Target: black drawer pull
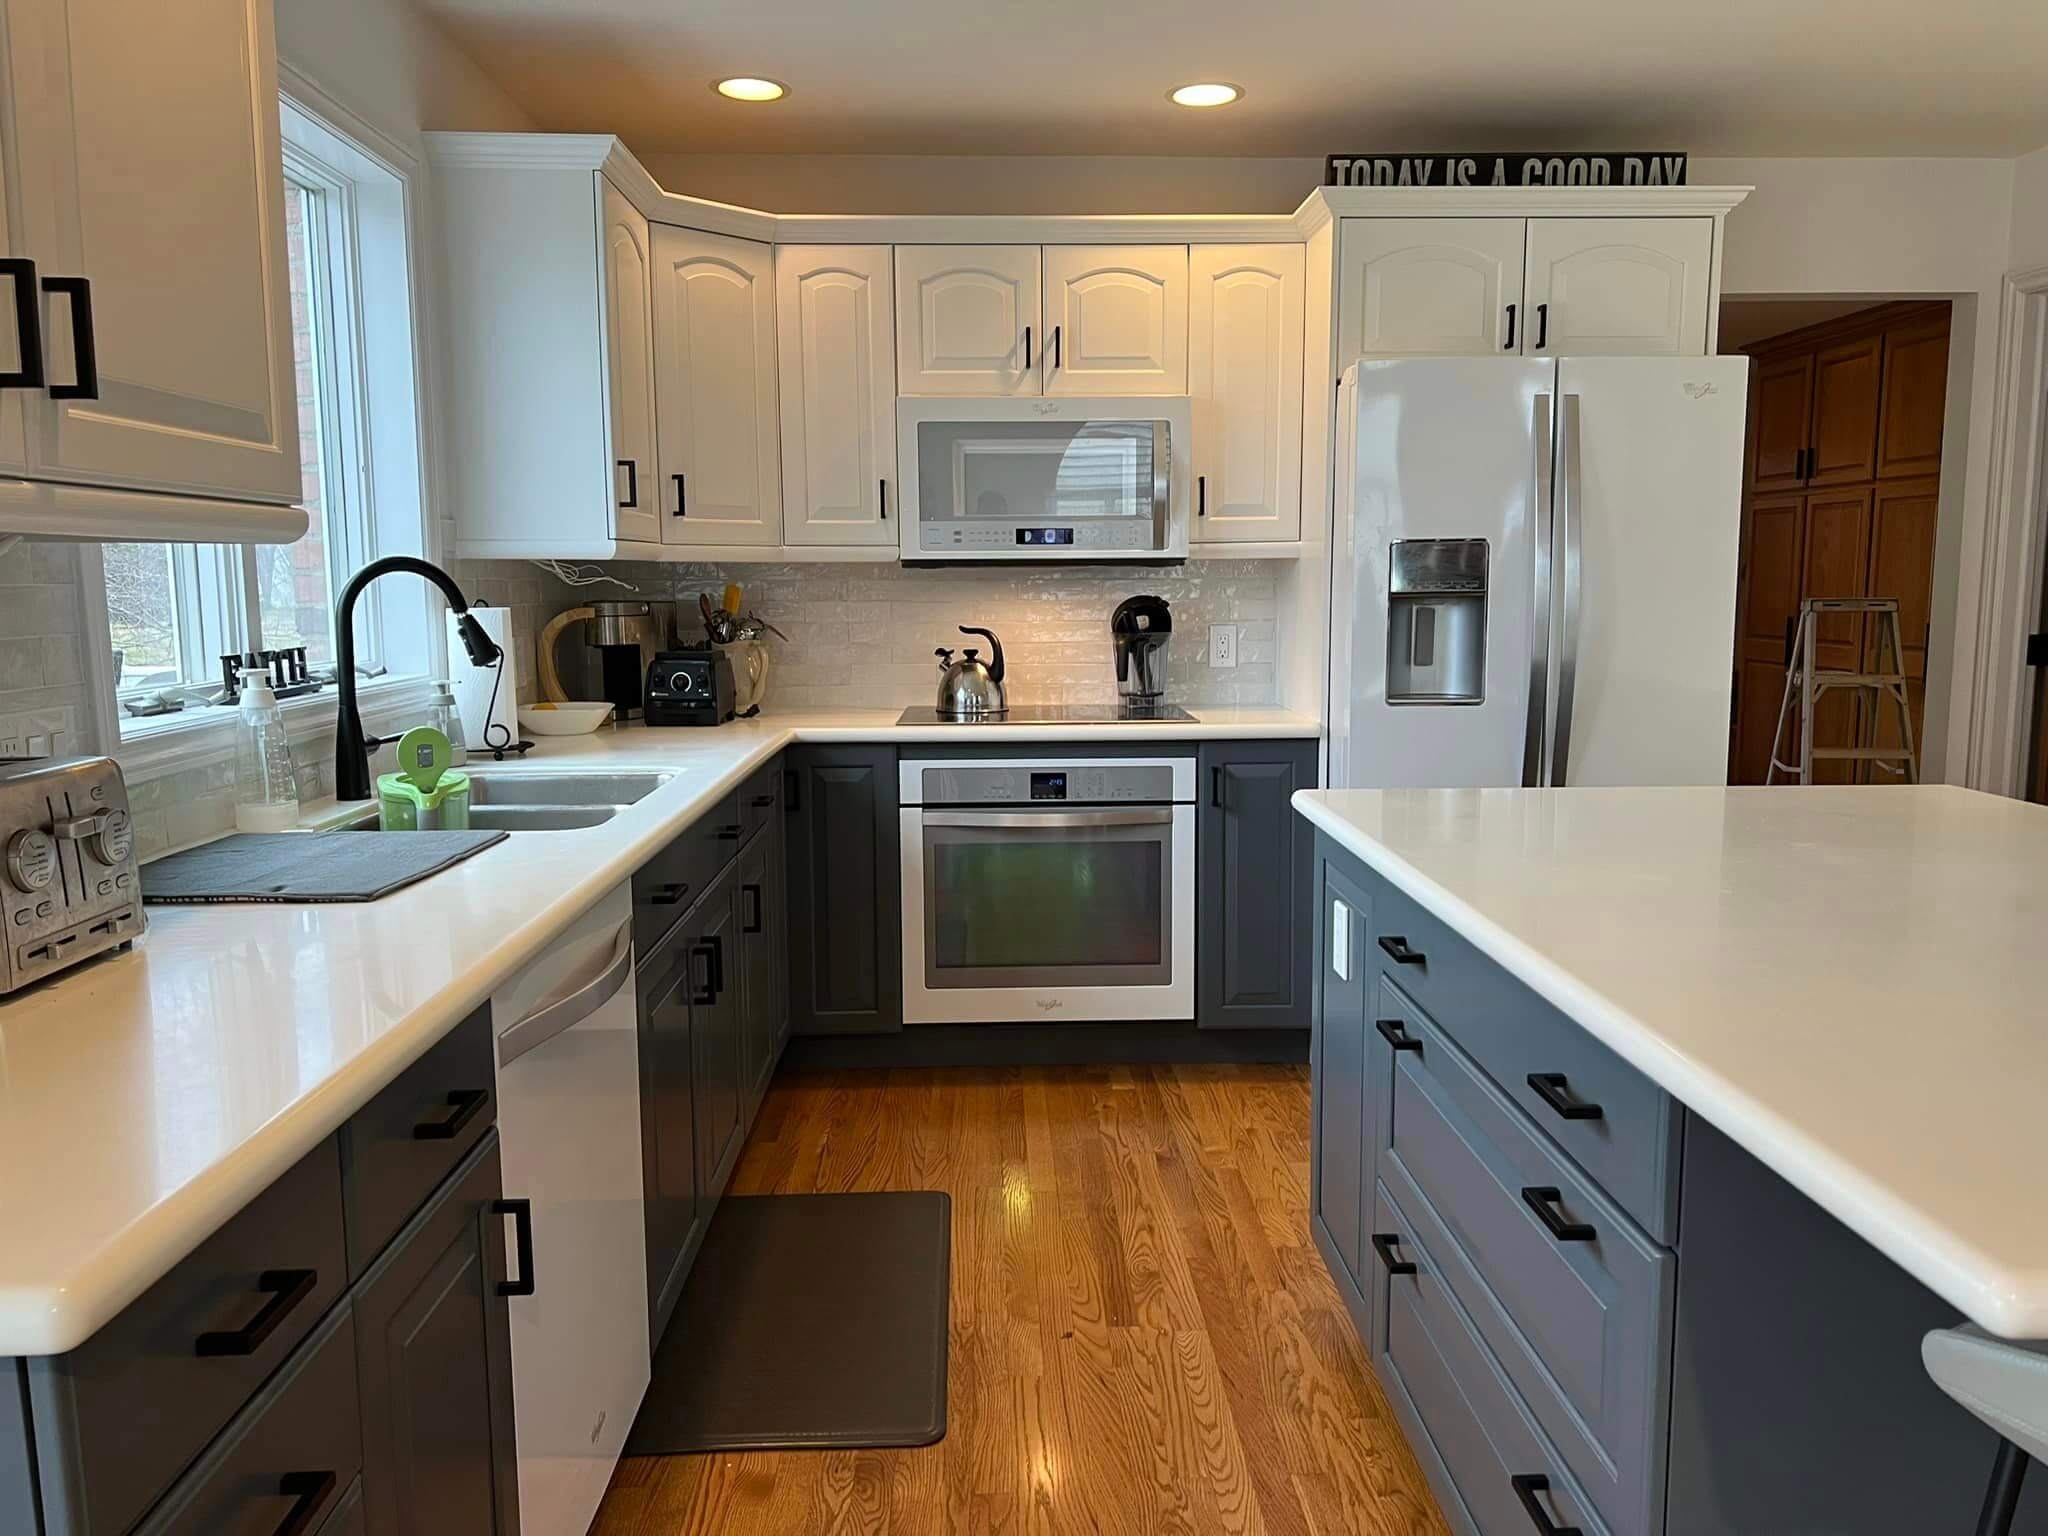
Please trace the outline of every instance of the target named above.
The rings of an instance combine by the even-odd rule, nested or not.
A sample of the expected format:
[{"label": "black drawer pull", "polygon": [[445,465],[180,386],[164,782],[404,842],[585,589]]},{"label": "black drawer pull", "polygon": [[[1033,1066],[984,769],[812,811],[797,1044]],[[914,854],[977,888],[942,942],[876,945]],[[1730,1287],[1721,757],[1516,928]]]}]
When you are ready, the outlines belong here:
[{"label": "black drawer pull", "polygon": [[1505,306],[1506,318],[1506,338],[1503,344],[1503,351],[1514,351],[1515,345],[1517,304],[1511,303]]},{"label": "black drawer pull", "polygon": [[1535,1495],[1549,1490],[1548,1476],[1537,1474],[1519,1474],[1511,1477],[1511,1486],[1536,1529],[1544,1536],[1583,1536],[1579,1527],[1556,1525],[1550,1519]]},{"label": "black drawer pull", "polygon": [[44,293],[65,294],[70,302],[75,372],[75,382],[69,385],[47,384],[45,393],[53,400],[77,399],[94,400],[99,399],[99,377],[96,352],[96,337],[89,280],[83,277],[45,277],[40,281]]},{"label": "black drawer pull", "polygon": [[287,1316],[313,1293],[318,1283],[318,1272],[308,1268],[261,1271],[257,1280],[257,1290],[268,1298],[250,1321],[240,1329],[202,1333],[195,1342],[195,1353],[202,1358],[245,1357],[257,1352]]},{"label": "black drawer pull", "polygon": [[1403,936],[1382,936],[1377,941],[1380,948],[1399,965],[1423,965],[1427,962],[1424,953],[1411,949]]},{"label": "black drawer pull", "polygon": [[637,461],[630,459],[616,460],[616,467],[623,467],[627,472],[627,490],[625,499],[617,504],[622,509],[629,509],[638,507],[637,472]]},{"label": "black drawer pull", "polygon": [[747,883],[740,887],[742,894],[751,898],[752,908],[751,917],[742,920],[742,932],[748,934],[758,934],[763,932],[763,897],[762,888],[759,884]]},{"label": "black drawer pull", "polygon": [[1224,807],[1223,775],[1225,771],[1221,765],[1214,765],[1212,769],[1211,796],[1211,807],[1220,809]]},{"label": "black drawer pull", "polygon": [[650,898],[651,905],[666,906],[678,904],[686,897],[690,888],[686,882],[671,882],[656,888]]},{"label": "black drawer pull", "polygon": [[[715,970],[710,962],[714,952],[711,941],[706,941],[691,946],[688,955],[689,964],[688,977],[691,993],[689,1000],[693,1006],[709,1006],[716,1002],[718,993]],[[696,980],[695,959],[701,955],[707,959],[705,979],[700,992]]]},{"label": "black drawer pull", "polygon": [[1544,350],[1547,346],[1547,336],[1548,326],[1547,322],[1549,305],[1545,302],[1537,306],[1537,314],[1539,326],[1538,336],[1535,345],[1535,350]]},{"label": "black drawer pull", "polygon": [[1561,1190],[1556,1186],[1523,1187],[1520,1192],[1521,1199],[1537,1216],[1555,1240],[1559,1242],[1592,1241],[1598,1235],[1590,1224],[1566,1220],[1560,1212]]},{"label": "black drawer pull", "polygon": [[1413,1051],[1419,1054],[1422,1050],[1422,1042],[1406,1034],[1402,1021],[1391,1019],[1378,1019],[1375,1024],[1376,1030],[1396,1052]]},{"label": "black drawer pull", "polygon": [[737,824],[728,824],[717,829],[715,835],[718,840],[735,841],[741,837],[742,828]]},{"label": "black drawer pull", "polygon": [[1604,1111],[1599,1104],[1576,1101],[1566,1095],[1567,1076],[1560,1073],[1530,1073],[1526,1080],[1529,1086],[1549,1107],[1566,1120],[1594,1120],[1603,1118]]},{"label": "black drawer pull", "polygon": [[492,1214],[500,1216],[511,1214],[515,1219],[515,1238],[519,1278],[499,1282],[496,1289],[498,1295],[507,1297],[535,1295],[536,1291],[532,1213],[532,1201],[527,1198],[500,1198],[491,1202]]},{"label": "black drawer pull", "polygon": [[459,1090],[450,1092],[446,1098],[451,1111],[445,1118],[416,1124],[412,1133],[415,1140],[452,1140],[481,1110],[488,1101],[489,1093],[484,1090]]},{"label": "black drawer pull", "polygon": [[784,769],[785,789],[785,805],[787,813],[795,813],[799,808],[799,775],[795,769]]},{"label": "black drawer pull", "polygon": [[331,1471],[288,1473],[279,1479],[277,1494],[295,1500],[293,1507],[284,1520],[276,1529],[274,1536],[302,1536],[316,1527],[323,1506],[338,1486],[337,1475]]},{"label": "black drawer pull", "polygon": [[46,384],[45,358],[42,334],[38,279],[34,263],[26,258],[0,258],[0,276],[12,279],[14,311],[20,367],[0,375],[0,389],[42,390]]},{"label": "black drawer pull", "polygon": [[686,489],[686,478],[684,474],[678,473],[672,476],[676,489],[677,503],[674,515],[679,518],[687,516]]},{"label": "black drawer pull", "polygon": [[775,796],[771,793],[764,793],[752,797],[751,804],[754,808],[761,809],[771,808],[775,803]]},{"label": "black drawer pull", "polygon": [[1404,1261],[1395,1257],[1393,1251],[1401,1242],[1400,1234],[1372,1234],[1370,1242],[1380,1261],[1390,1276],[1408,1275],[1417,1273],[1417,1266],[1411,1262]]}]

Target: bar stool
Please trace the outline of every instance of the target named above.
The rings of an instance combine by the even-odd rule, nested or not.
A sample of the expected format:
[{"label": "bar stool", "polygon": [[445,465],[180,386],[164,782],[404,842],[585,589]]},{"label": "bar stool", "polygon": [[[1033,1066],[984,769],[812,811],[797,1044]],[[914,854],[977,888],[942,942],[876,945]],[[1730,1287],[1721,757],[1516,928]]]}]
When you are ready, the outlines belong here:
[{"label": "bar stool", "polygon": [[1923,1363],[1931,1378],[1946,1393],[2001,1436],[1977,1528],[1977,1536],[2010,1536],[2029,1459],[2048,1461],[2048,1343],[2017,1343],[1992,1337],[1973,1325],[1928,1332],[1922,1343]]}]

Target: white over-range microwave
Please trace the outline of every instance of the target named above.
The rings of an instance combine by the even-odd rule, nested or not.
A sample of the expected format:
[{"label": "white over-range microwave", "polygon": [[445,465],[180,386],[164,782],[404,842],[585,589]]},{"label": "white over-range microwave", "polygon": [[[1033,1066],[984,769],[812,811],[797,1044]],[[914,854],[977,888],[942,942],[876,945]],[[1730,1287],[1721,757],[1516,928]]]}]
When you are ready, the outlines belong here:
[{"label": "white over-range microwave", "polygon": [[898,400],[899,550],[903,564],[1046,562],[1173,564],[1187,559],[1192,473],[1190,399],[1181,397],[905,397]]}]

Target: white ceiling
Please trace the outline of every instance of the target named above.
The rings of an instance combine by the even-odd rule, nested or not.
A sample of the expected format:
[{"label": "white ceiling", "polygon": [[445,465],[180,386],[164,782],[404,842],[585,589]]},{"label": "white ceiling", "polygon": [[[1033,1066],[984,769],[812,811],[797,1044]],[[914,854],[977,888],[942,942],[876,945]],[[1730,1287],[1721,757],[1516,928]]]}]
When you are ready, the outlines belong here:
[{"label": "white ceiling", "polygon": [[[616,131],[639,151],[831,153],[1302,155],[1373,150],[1680,149],[1711,155],[2013,155],[2048,143],[2048,3],[2037,0],[1480,0],[693,0],[417,0],[548,131]],[[709,90],[713,78],[747,72],[786,81],[792,95],[771,107],[729,103]],[[1174,84],[1220,78],[1245,87],[1242,103],[1208,113],[1173,107],[1164,98]]]}]

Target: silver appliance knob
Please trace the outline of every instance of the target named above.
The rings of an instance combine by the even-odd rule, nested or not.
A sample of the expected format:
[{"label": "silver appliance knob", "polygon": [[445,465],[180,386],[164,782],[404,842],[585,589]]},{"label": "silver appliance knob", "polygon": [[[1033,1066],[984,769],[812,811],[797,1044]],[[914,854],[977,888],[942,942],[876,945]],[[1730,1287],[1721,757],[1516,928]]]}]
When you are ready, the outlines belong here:
[{"label": "silver appliance knob", "polygon": [[57,867],[57,850],[55,841],[48,833],[38,829],[28,829],[19,832],[9,841],[6,854],[7,872],[13,884],[24,893],[35,893],[47,888],[51,883]]},{"label": "silver appliance knob", "polygon": [[111,808],[100,816],[98,828],[86,839],[85,848],[99,863],[111,867],[125,863],[129,857],[133,846],[132,824],[128,812]]}]

